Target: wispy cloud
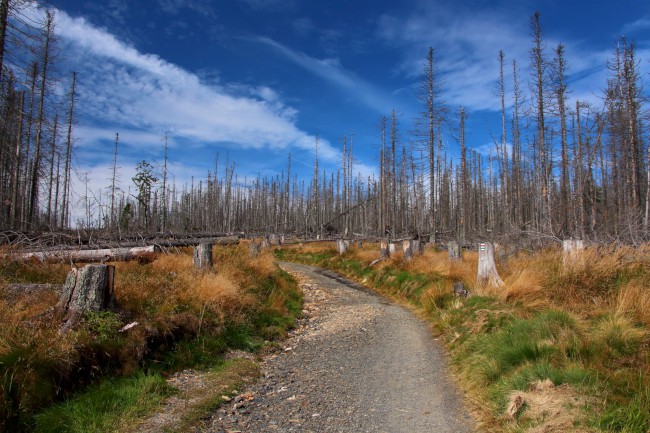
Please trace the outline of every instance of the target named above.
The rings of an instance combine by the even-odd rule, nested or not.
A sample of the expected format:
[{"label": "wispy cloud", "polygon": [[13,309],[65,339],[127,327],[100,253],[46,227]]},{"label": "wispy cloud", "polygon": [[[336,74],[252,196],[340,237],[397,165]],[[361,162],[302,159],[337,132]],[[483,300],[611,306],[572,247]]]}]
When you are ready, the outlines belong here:
[{"label": "wispy cloud", "polygon": [[[132,130],[169,131],[179,140],[194,145],[232,144],[240,148],[313,149],[313,137],[295,126],[296,110],[284,104],[276,92],[269,88],[238,85],[226,85],[216,82],[208,83],[201,81],[197,75],[166,61],[155,55],[142,53],[118,40],[112,34],[91,25],[83,18],[73,18],[59,11],[57,29],[75,61],[72,67],[80,69],[79,84],[80,105],[86,116],[92,118],[99,125],[109,125],[111,130],[125,127]],[[324,158],[335,158],[337,152],[324,141],[322,151]]]},{"label": "wispy cloud", "polygon": [[[468,13],[457,10],[460,6],[437,2],[433,3],[422,3],[420,8],[407,16],[385,15],[379,20],[378,33],[387,43],[397,45],[405,53],[395,72],[415,79],[422,70],[428,47],[432,46],[435,50],[440,76],[444,79],[443,96],[451,106],[463,105],[471,111],[481,110],[496,111],[500,109],[497,93],[497,83],[499,71],[497,56],[500,49],[506,54],[505,78],[507,82],[508,100],[512,101],[512,61],[516,59],[519,69],[519,78],[523,84],[531,76],[529,71],[531,39],[529,21],[524,11],[511,5],[501,8],[487,7]],[[572,96],[584,100],[595,100],[594,90],[603,88],[607,52],[586,47],[581,41],[560,40],[552,35],[545,35],[546,58],[552,61],[554,48],[561,42],[565,45]]]},{"label": "wispy cloud", "polygon": [[622,29],[622,35],[633,35],[638,32],[643,31],[650,30],[650,16],[645,16],[631,23],[624,25]]},{"label": "wispy cloud", "polygon": [[304,69],[348,93],[354,98],[358,98],[360,102],[379,113],[386,113],[394,106],[394,102],[380,91],[364,80],[352,72],[343,67],[338,59],[318,59],[301,52],[296,51],[272,39],[264,37],[257,37],[257,41],[269,46],[289,60]]}]

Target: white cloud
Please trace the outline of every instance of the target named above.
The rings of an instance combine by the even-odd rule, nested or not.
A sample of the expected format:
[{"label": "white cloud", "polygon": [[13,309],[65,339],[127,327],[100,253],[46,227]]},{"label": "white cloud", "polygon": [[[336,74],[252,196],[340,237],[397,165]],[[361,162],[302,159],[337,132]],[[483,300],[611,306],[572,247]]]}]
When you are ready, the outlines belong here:
[{"label": "white cloud", "polygon": [[271,47],[275,50],[294,63],[313,74],[349,93],[352,97],[357,98],[365,105],[379,113],[386,113],[395,105],[393,101],[370,84],[351,72],[347,70],[340,64],[340,60],[335,58],[319,59],[309,56],[304,53],[295,51],[269,38],[264,37],[260,37],[255,40]]},{"label": "white cloud", "polygon": [[[378,33],[387,43],[394,44],[404,50],[403,60],[395,72],[414,79],[421,73],[429,45],[434,48],[440,75],[445,81],[442,97],[452,106],[464,106],[471,111],[483,110],[494,111],[500,110],[497,88],[499,69],[497,57],[500,49],[504,51],[507,105],[512,102],[512,61],[516,59],[519,70],[519,79],[523,91],[528,90],[524,87],[530,76],[529,71],[531,40],[529,21],[521,9],[513,8],[476,10],[471,13],[464,13],[457,4],[426,3],[420,9],[405,17],[385,15],[379,20]],[[595,102],[599,95],[593,93],[604,87],[605,63],[609,55],[605,52],[588,48],[581,41],[564,41],[547,34],[544,38],[546,59],[553,60],[555,47],[560,43],[566,45],[570,97]],[[542,28],[545,19],[542,15]]]}]

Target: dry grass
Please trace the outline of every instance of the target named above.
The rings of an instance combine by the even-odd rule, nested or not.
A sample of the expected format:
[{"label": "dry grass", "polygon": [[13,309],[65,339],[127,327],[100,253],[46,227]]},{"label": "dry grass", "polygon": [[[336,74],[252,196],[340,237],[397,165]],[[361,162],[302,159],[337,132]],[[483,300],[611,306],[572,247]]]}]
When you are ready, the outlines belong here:
[{"label": "dry grass", "polygon": [[641,281],[633,280],[621,287],[617,296],[615,310],[618,315],[623,315],[641,323],[650,328],[650,287]]},{"label": "dry grass", "polygon": [[[534,381],[527,391],[518,391],[511,394],[505,417],[524,425],[529,425],[525,432],[532,433],[565,432],[584,433],[591,431],[585,427],[576,426],[576,418],[577,408],[587,406],[590,402],[572,387],[566,384],[556,387],[549,379]],[[586,421],[583,417],[582,422]]]}]

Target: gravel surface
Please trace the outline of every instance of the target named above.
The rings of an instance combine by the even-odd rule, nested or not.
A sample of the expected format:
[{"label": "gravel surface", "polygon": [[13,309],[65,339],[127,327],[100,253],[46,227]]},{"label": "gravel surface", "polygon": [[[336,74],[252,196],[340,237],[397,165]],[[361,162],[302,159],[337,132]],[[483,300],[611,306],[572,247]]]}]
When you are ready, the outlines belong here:
[{"label": "gravel surface", "polygon": [[262,365],[262,378],[216,411],[204,432],[256,432],[371,432],[375,433],[472,432],[470,416],[461,408],[458,392],[446,377],[446,363],[441,349],[431,336],[428,326],[403,307],[391,303],[365,288],[322,269],[290,263],[281,263],[283,268],[298,278],[305,295],[303,315],[297,327],[283,343],[283,348],[265,358]]}]

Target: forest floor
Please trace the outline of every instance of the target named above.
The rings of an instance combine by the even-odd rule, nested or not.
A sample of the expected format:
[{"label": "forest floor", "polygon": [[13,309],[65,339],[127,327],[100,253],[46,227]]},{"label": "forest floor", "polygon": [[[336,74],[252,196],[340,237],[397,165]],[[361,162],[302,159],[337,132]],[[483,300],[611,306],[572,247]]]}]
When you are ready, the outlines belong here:
[{"label": "forest floor", "polygon": [[[322,269],[291,263],[282,263],[282,268],[297,278],[305,296],[303,314],[296,327],[275,351],[261,358],[261,378],[221,397],[224,403],[210,417],[197,421],[192,429],[185,425],[184,431],[220,433],[249,432],[430,432],[470,432],[474,421],[461,405],[459,393],[447,377],[447,365],[442,349],[432,336],[428,325],[404,307],[392,303],[363,287]],[[178,418],[179,405],[187,405],[177,398],[176,403],[168,404],[148,422],[147,426],[174,430],[173,423],[159,421]],[[186,379],[199,393],[204,384],[202,380]],[[147,428],[137,431],[153,431]]]}]

